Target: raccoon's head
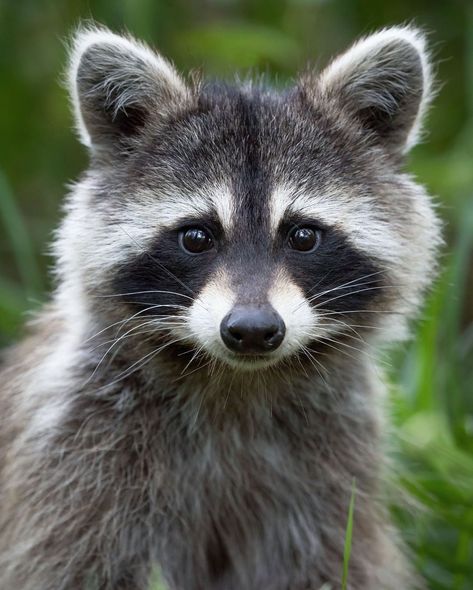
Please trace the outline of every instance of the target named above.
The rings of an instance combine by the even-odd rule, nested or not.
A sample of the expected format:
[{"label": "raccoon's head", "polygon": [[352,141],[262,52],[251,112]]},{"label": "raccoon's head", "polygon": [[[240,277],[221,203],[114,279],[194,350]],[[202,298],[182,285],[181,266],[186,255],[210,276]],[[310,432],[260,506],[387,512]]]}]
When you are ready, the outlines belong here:
[{"label": "raccoon's head", "polygon": [[80,139],[91,149],[91,169],[70,197],[69,212],[59,238],[60,270],[70,298],[73,291],[104,326],[122,322],[127,338],[137,343],[164,342],[175,357],[189,349],[241,369],[262,368],[302,354],[315,355],[323,348],[357,347],[357,339],[399,338],[405,318],[413,314],[432,273],[434,251],[438,241],[438,225],[427,196],[402,170],[403,157],[418,139],[421,119],[431,96],[431,73],[422,35],[412,28],[391,28],[363,39],[319,74],[306,75],[285,92],[276,92],[258,84],[186,83],[163,57],[133,40],[101,29],[79,31],[73,48],[70,81]]}]

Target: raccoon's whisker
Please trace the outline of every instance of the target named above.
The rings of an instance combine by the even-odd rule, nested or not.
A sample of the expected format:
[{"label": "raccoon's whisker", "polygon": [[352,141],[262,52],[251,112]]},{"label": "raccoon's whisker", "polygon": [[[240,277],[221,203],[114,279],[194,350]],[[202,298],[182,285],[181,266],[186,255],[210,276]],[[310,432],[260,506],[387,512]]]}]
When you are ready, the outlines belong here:
[{"label": "raccoon's whisker", "polygon": [[304,365],[303,365],[301,360],[299,356],[300,355],[295,355],[294,359],[298,362],[304,374],[308,379],[309,377],[309,376],[306,371]]},{"label": "raccoon's whisker", "polygon": [[115,298],[129,296],[144,294],[166,294],[179,296],[190,300],[195,302],[195,298],[181,293],[167,290],[144,290],[142,291],[135,291],[123,293],[115,293],[107,295],[96,295],[95,298]]},{"label": "raccoon's whisker", "polygon": [[357,294],[365,292],[378,290],[382,289],[384,290],[387,286],[375,286],[373,287],[369,287],[362,289],[358,289],[354,291],[350,291],[323,301],[314,306],[314,309],[316,309],[322,305],[325,305],[331,302]]},{"label": "raccoon's whisker", "polygon": [[[378,330],[383,329],[380,327],[375,325],[365,324],[348,324],[348,323],[341,320],[333,317],[329,317],[328,320],[330,323],[335,322],[341,324],[346,327],[350,329],[356,328],[371,329]],[[322,314],[321,318],[323,321],[324,317]]]},{"label": "raccoon's whisker", "polygon": [[[350,285],[359,286],[361,281],[365,281],[367,279],[377,275],[384,274],[384,271],[379,271],[370,273],[356,278],[329,289],[322,293],[326,294],[332,291],[340,288],[344,288]],[[378,279],[374,279],[368,282],[374,282]],[[331,271],[329,271],[325,277],[329,275]],[[320,284],[320,280],[319,282],[316,284]]]},{"label": "raccoon's whisker", "polygon": [[371,344],[366,339],[356,328],[371,330],[378,330],[382,332],[383,328],[379,326],[367,325],[356,325],[358,324],[351,325],[338,319],[334,318],[329,318],[329,327],[332,322],[340,325],[343,330],[349,330],[349,332],[343,332],[345,337],[349,337],[359,341],[359,342],[367,345]]},{"label": "raccoon's whisker", "polygon": [[171,328],[177,326],[184,326],[187,324],[187,320],[184,316],[176,315],[163,316],[159,314],[148,314],[140,318],[136,318],[132,321],[152,320],[156,326],[157,329],[166,328],[166,327]]},{"label": "raccoon's whisker", "polygon": [[[302,333],[303,334],[319,342],[330,341],[334,342],[338,344],[344,345],[348,347],[349,345],[340,340],[338,340],[327,335],[318,335],[316,331],[312,332],[308,331]],[[367,342],[361,338],[359,334],[355,335],[348,333],[344,333],[343,336],[346,337],[351,338],[363,345],[367,345]],[[360,352],[367,352],[363,350],[351,347]]]},{"label": "raccoon's whisker", "polygon": [[181,337],[167,342],[160,347],[148,353],[135,362],[129,367],[124,371],[118,374],[116,378],[112,381],[101,387],[101,388],[109,387],[126,378],[142,368],[147,364],[158,354],[167,347],[176,343],[188,339],[185,337]]},{"label": "raccoon's whisker", "polygon": [[[333,323],[337,324],[348,330],[356,335],[358,339],[362,342],[364,341],[361,335],[356,329],[356,327],[364,327],[362,326],[357,326],[348,324],[348,323],[341,320],[339,319],[333,318],[329,320],[329,325],[333,325]],[[320,319],[323,319],[323,315],[322,318]]]},{"label": "raccoon's whisker", "polygon": [[360,287],[364,287],[368,285],[374,285],[366,288],[368,290],[373,289],[388,288],[391,286],[387,285],[379,285],[378,282],[373,280],[374,281],[369,281],[358,283],[351,285],[342,285],[314,295],[308,299],[309,303],[325,296],[330,293],[342,290],[355,289],[351,290],[347,293],[343,293],[342,296],[348,296],[355,293],[360,292],[355,290]]},{"label": "raccoon's whisker", "polygon": [[156,335],[156,331],[153,329],[148,329],[140,332],[137,332],[130,335],[125,339],[118,345],[110,356],[106,364],[103,368],[104,372],[106,371],[108,367],[112,364],[116,357],[120,352],[128,339],[140,335],[144,335],[149,334],[149,336],[144,338],[140,340],[140,343],[145,343],[153,339]]},{"label": "raccoon's whisker", "polygon": [[157,325],[154,327],[149,328],[143,331],[133,331],[138,330],[144,325],[142,324],[134,327],[132,333],[127,333],[123,335],[118,338],[118,335],[108,340],[102,342],[98,344],[91,349],[91,353],[99,349],[104,346],[108,345],[112,343],[117,343],[123,340],[140,335],[146,333],[150,333],[156,335],[157,330],[162,331],[164,330],[169,331],[176,327],[184,327],[186,324],[175,323],[167,325]]},{"label": "raccoon's whisker", "polygon": [[[370,355],[368,351],[349,344],[345,342],[326,336],[322,337],[313,337],[318,343],[322,344],[340,352],[343,352],[355,360],[357,360],[355,356],[349,353],[345,350],[341,350],[334,345],[344,346],[345,348],[350,349],[366,356],[375,362],[374,356]],[[364,345],[366,343],[355,336],[349,334],[345,334],[345,337],[352,338],[355,342],[359,342]],[[310,337],[310,334],[306,334]],[[319,351],[318,354],[322,354]]]},{"label": "raccoon's whisker", "polygon": [[[364,346],[369,346],[369,344],[366,340],[362,339],[357,333],[356,335],[351,333],[344,333],[343,336],[345,338],[349,338],[353,340],[355,342],[357,342]],[[347,343],[336,339],[333,340],[343,345],[346,346],[350,346]],[[368,351],[364,351],[362,352],[366,352]],[[354,348],[353,346],[350,347]]]},{"label": "raccoon's whisker", "polygon": [[146,250],[134,237],[130,235],[122,225],[118,225],[122,230],[142,251],[145,254],[159,267],[167,274],[193,295],[196,293],[180,279],[165,266],[148,252]]},{"label": "raccoon's whisker", "polygon": [[145,316],[147,318],[152,318],[155,322],[158,327],[162,326],[166,326],[166,322],[171,327],[177,325],[187,325],[187,317],[180,315],[168,315],[164,316],[160,314],[150,314]]},{"label": "raccoon's whisker", "polygon": [[[119,333],[127,324],[128,323],[137,317],[155,309],[160,308],[160,305],[152,305],[148,307],[137,312],[124,321],[118,332]],[[181,317],[179,316],[164,316],[167,317]]]},{"label": "raccoon's whisker", "polygon": [[[186,322],[179,322],[173,321],[166,325],[165,321],[160,321],[156,319],[152,318],[135,326],[119,337],[118,338],[119,331],[114,339],[101,343],[92,349],[93,351],[107,344],[112,343],[111,345],[104,354],[97,365],[94,371],[87,382],[93,378],[104,359],[116,345],[128,338],[145,333],[155,333],[157,329],[170,329],[174,327],[184,326]],[[155,329],[149,329],[145,331],[138,332],[147,325],[151,325],[155,327]],[[176,318],[180,319],[180,316],[173,316]]]},{"label": "raccoon's whisker", "polygon": [[85,344],[96,338],[100,335],[107,331],[116,326],[124,323],[128,321],[129,319],[130,318],[126,319],[123,319],[115,322],[107,326],[94,334],[85,340],[84,343]]},{"label": "raccoon's whisker", "polygon": [[332,268],[320,278],[308,291],[307,293],[309,294],[310,293],[315,289],[333,273],[333,268]]},{"label": "raccoon's whisker", "polygon": [[212,361],[209,371],[209,376],[212,376],[214,372],[217,365],[217,359],[215,358],[213,358]]},{"label": "raccoon's whisker", "polygon": [[[395,290],[403,289],[403,285],[397,284],[386,284],[380,285],[370,281],[371,282],[362,283],[351,286],[356,288],[374,283],[374,285],[366,288],[366,290],[390,290],[388,289]],[[363,292],[363,290],[357,291],[359,290],[354,290],[347,293],[342,294],[342,296],[348,296],[359,292]],[[314,300],[318,297],[323,296],[323,294],[318,294],[310,300]]]},{"label": "raccoon's whisker", "polygon": [[[138,326],[154,325],[157,328],[172,327],[178,325],[183,325],[186,323],[181,320],[180,316],[170,316],[167,318],[162,318],[159,316],[144,316],[149,319],[147,319]],[[136,314],[130,318],[121,326],[116,335],[117,338],[125,325],[134,319],[136,319]],[[125,334],[128,334],[137,328],[135,327],[128,330]],[[166,320],[170,320],[168,326],[166,326]],[[141,321],[146,318],[140,318],[136,321]],[[182,321],[175,321],[180,320]]]},{"label": "raccoon's whisker", "polygon": [[184,368],[181,372],[180,374],[181,376],[185,373],[187,369],[192,363],[199,355],[202,350],[203,350],[205,346],[203,343],[201,346],[194,351],[193,355]]},{"label": "raccoon's whisker", "polygon": [[[156,307],[164,307],[173,308],[181,310],[188,310],[189,306],[182,305],[178,304],[156,304]],[[149,306],[151,302],[137,301],[124,301],[124,303],[135,305],[142,305]]]},{"label": "raccoon's whisker", "polygon": [[322,308],[321,312],[322,317],[335,315],[336,316],[341,315],[345,315],[357,313],[366,313],[385,315],[403,315],[402,312],[378,310],[363,309],[347,310],[340,311],[332,310],[323,310]]},{"label": "raccoon's whisker", "polygon": [[[177,382],[177,380],[181,380],[185,378],[199,370],[203,369],[212,364],[212,359],[209,359],[205,364],[201,365],[199,365],[190,371],[184,374],[179,375],[176,379]],[[201,355],[201,358],[205,358],[206,355]]]},{"label": "raccoon's whisker", "polygon": [[90,376],[87,380],[84,385],[86,385],[93,379],[102,363],[111,350],[121,341],[127,337],[130,334],[137,330],[141,329],[147,325],[153,322],[155,320],[149,320],[142,323],[130,329],[124,334],[117,338],[113,339],[113,342],[103,355],[96,366],[94,370]]},{"label": "raccoon's whisker", "polygon": [[[114,338],[110,339],[100,343],[91,349],[90,352],[94,352],[104,346],[109,345],[113,343],[117,344],[117,343],[122,341],[122,336],[120,339]],[[155,330],[149,328],[142,331],[137,331],[127,335],[123,339],[124,340],[140,335],[145,334],[155,333]],[[139,330],[140,325],[133,329]]]},{"label": "raccoon's whisker", "polygon": [[[342,287],[348,286],[349,285],[356,284],[361,281],[365,281],[367,279],[384,273],[384,271],[378,271],[366,274],[355,278],[334,287],[336,289]],[[330,271],[310,289],[309,292],[315,288],[324,280],[329,276],[332,271],[331,269]],[[331,291],[330,289],[325,292]]]},{"label": "raccoon's whisker", "polygon": [[[138,315],[142,313],[147,310],[141,310],[132,316],[128,318],[117,321],[107,326],[86,339],[83,344],[87,343],[113,327],[121,324],[125,324]],[[163,304],[152,306],[153,307],[166,306]],[[187,309],[187,307],[183,306],[183,309]],[[180,317],[179,315],[174,317]],[[165,317],[170,317],[169,315]]]},{"label": "raccoon's whisker", "polygon": [[198,406],[194,416],[193,422],[191,426],[191,430],[193,431],[197,425],[199,415],[203,404],[204,398],[206,396],[202,395],[201,394]]},{"label": "raccoon's whisker", "polygon": [[[297,311],[306,301],[311,302],[332,292],[335,291],[352,287],[358,287],[371,284],[377,284],[378,281],[375,279],[368,281],[364,280],[374,275],[382,273],[382,271],[378,271],[380,272],[372,273],[359,277],[350,281],[315,294],[307,298],[296,307],[294,311]],[[313,290],[318,285],[315,285],[309,292]]]},{"label": "raccoon's whisker", "polygon": [[322,343],[336,351],[342,354],[344,354],[354,360],[358,360],[355,356],[349,353],[345,350],[341,349],[334,345],[329,342],[335,342],[339,345],[339,342],[330,340],[331,341],[324,340],[323,343],[321,339]]},{"label": "raccoon's whisker", "polygon": [[[225,397],[223,407],[223,411],[226,408],[228,401],[232,385],[235,378],[236,372],[234,371],[231,378],[227,388],[226,396]],[[223,367],[220,372],[221,377],[219,378],[222,378],[223,374]]]},{"label": "raccoon's whisker", "polygon": [[[320,338],[320,342],[337,350],[340,352],[345,352],[345,354],[349,354],[347,352],[335,347],[330,345],[329,342],[347,348],[364,355],[374,362],[377,360],[365,349],[359,348],[342,341],[338,340],[329,337],[323,336],[325,337]],[[356,360],[356,357],[349,355],[350,356]]]},{"label": "raccoon's whisker", "polygon": [[326,370],[322,363],[317,359],[315,357],[311,352],[306,346],[301,346],[301,350],[304,355],[309,361],[316,371],[322,382],[327,388],[330,388],[323,374]]},{"label": "raccoon's whisker", "polygon": [[320,363],[311,352],[306,346],[302,345],[301,348],[302,353],[306,356],[313,366],[325,385],[327,385],[326,381],[321,371],[325,371],[325,369],[322,363]]}]

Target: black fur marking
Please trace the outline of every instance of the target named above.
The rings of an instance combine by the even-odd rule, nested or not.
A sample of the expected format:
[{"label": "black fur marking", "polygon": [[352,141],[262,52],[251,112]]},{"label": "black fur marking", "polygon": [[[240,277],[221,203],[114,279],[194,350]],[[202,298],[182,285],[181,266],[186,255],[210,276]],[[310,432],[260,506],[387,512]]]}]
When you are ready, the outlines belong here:
[{"label": "black fur marking", "polygon": [[[320,244],[314,252],[302,253],[286,248],[285,257],[285,267],[310,301],[312,307],[333,312],[340,312],[359,311],[367,309],[374,299],[378,299],[383,291],[384,277],[376,260],[361,252],[355,248],[341,231],[334,228],[326,227],[322,230],[322,236]],[[323,228],[319,222],[312,222],[316,227]]]},{"label": "black fur marking", "polygon": [[114,289],[124,302],[140,311],[142,316],[149,315],[164,317],[181,314],[183,306],[187,308],[191,306],[194,299],[208,281],[216,268],[218,253],[217,249],[205,251],[197,256],[185,252],[179,242],[179,234],[182,228],[193,226],[207,227],[215,238],[221,238],[222,230],[215,218],[204,219],[184,220],[177,227],[163,231],[150,249],[119,269],[114,282]]},{"label": "black fur marking", "polygon": [[127,107],[119,110],[115,115],[109,114],[111,120],[115,125],[121,134],[122,134],[126,137],[132,136],[139,132],[144,126],[149,115],[143,108],[128,106]]}]

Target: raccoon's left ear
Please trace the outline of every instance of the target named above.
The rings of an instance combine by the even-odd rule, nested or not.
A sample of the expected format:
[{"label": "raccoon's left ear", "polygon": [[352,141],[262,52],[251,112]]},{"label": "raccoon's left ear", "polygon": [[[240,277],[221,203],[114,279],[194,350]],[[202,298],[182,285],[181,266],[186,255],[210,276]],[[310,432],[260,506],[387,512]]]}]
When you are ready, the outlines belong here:
[{"label": "raccoon's left ear", "polygon": [[80,139],[95,155],[104,156],[121,152],[129,139],[138,134],[152,114],[154,118],[165,117],[187,106],[190,99],[190,92],[170,63],[146,46],[127,36],[117,35],[104,28],[79,28],[76,34],[72,47],[69,69],[69,85]]},{"label": "raccoon's left ear", "polygon": [[321,97],[322,103],[327,102],[334,107],[335,113],[341,108],[350,116],[355,118],[362,126],[368,132],[391,153],[400,154],[407,152],[418,140],[423,116],[432,96],[432,74],[424,36],[419,30],[409,27],[394,27],[381,31],[361,40],[330,64],[315,83],[317,95]]}]

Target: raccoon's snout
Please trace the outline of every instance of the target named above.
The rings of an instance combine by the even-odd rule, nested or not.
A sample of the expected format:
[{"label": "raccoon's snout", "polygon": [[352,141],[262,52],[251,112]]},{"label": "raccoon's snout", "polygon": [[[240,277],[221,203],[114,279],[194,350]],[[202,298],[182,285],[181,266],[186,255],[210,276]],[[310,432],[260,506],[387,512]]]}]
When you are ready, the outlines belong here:
[{"label": "raccoon's snout", "polygon": [[283,319],[270,305],[258,306],[241,306],[236,306],[223,318],[220,328],[221,336],[226,346],[234,352],[246,354],[258,354],[270,352],[278,348],[284,339],[286,328]]}]

